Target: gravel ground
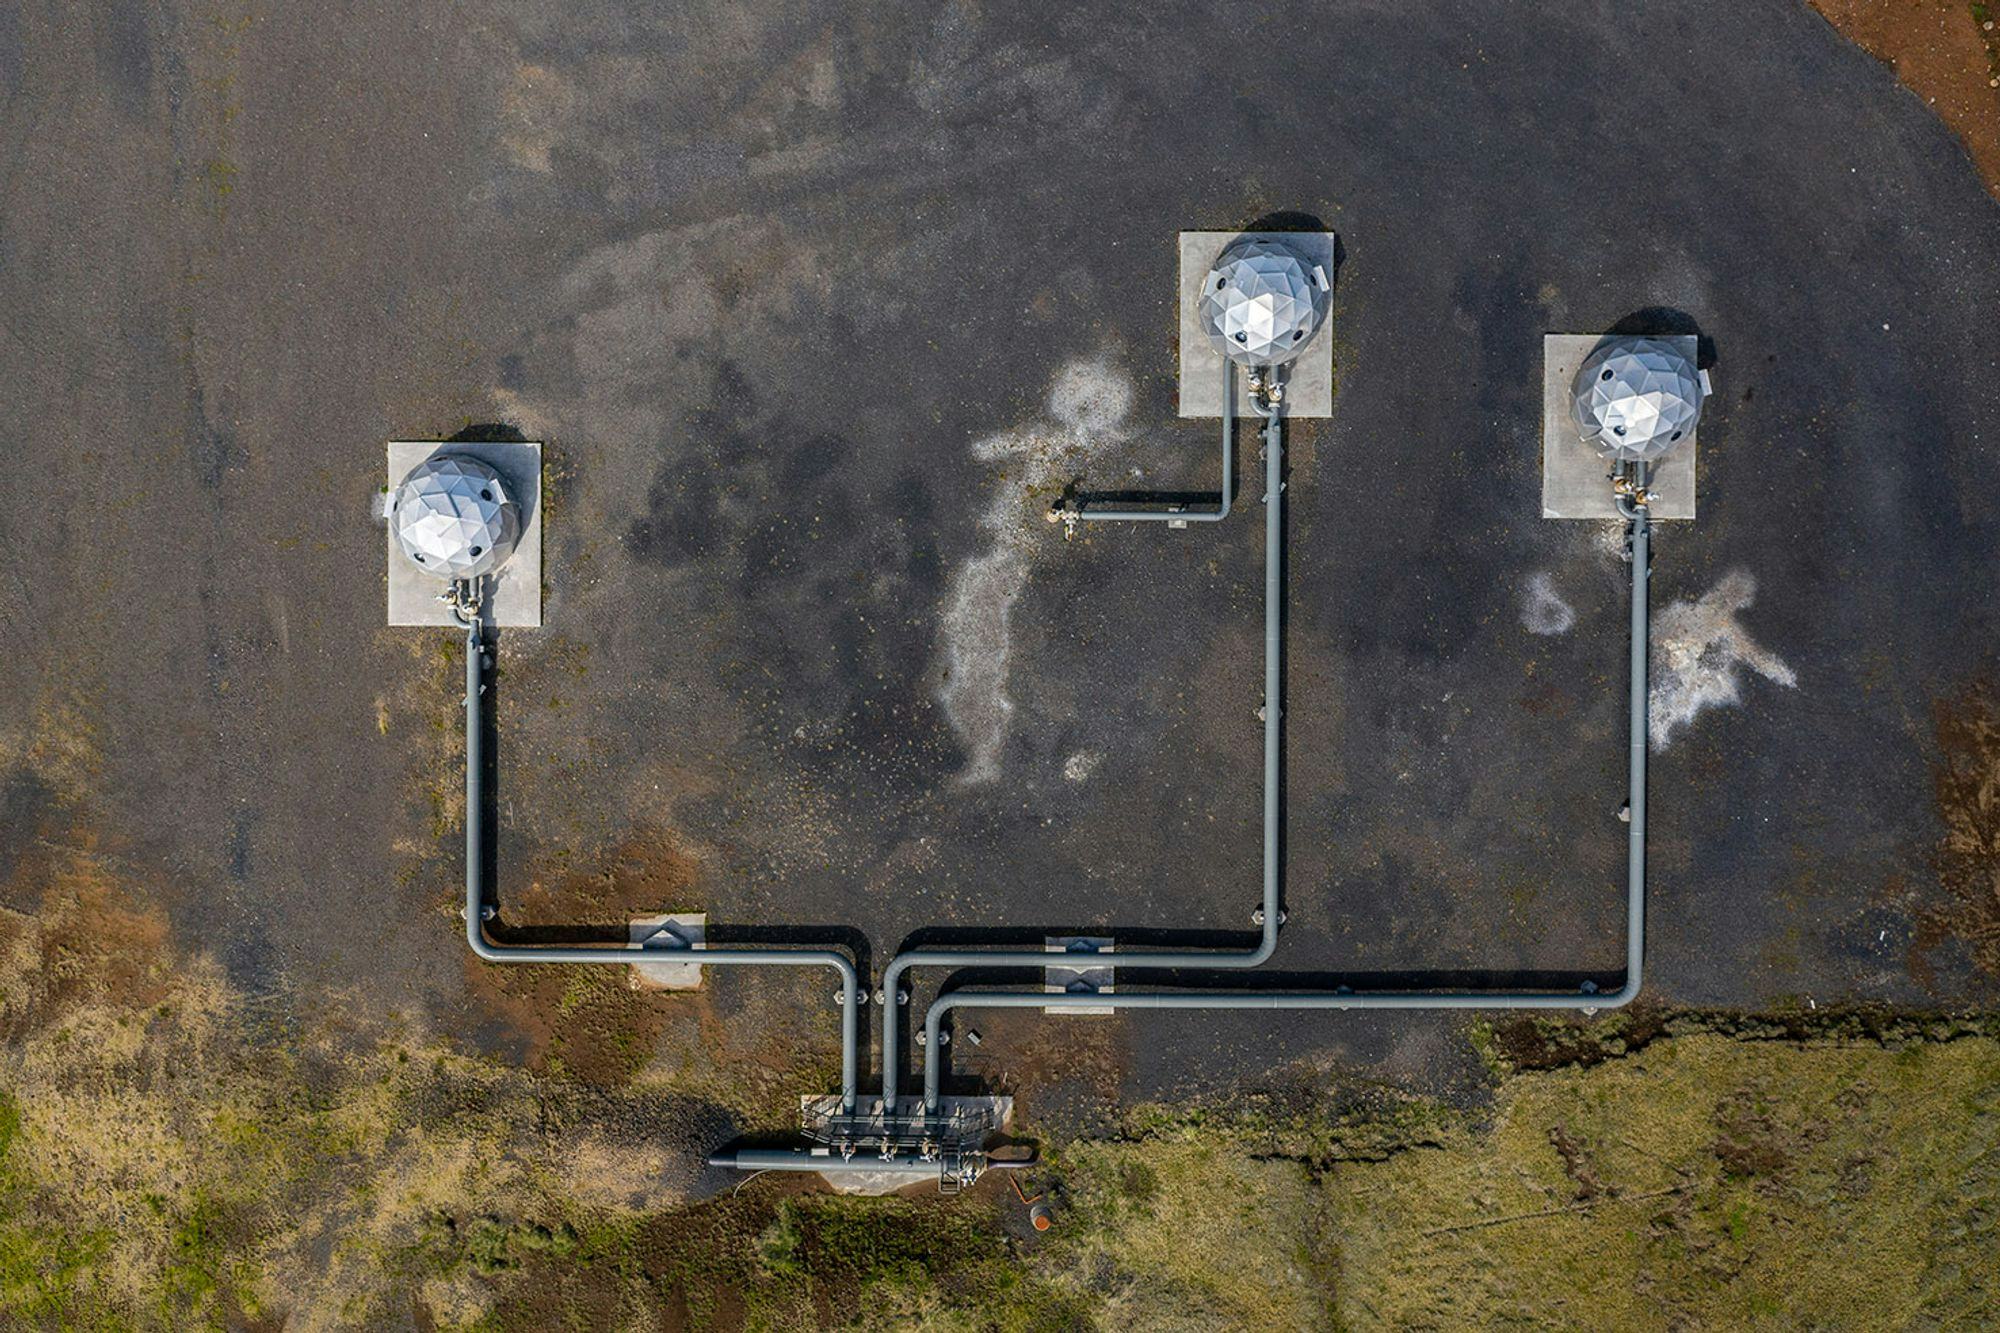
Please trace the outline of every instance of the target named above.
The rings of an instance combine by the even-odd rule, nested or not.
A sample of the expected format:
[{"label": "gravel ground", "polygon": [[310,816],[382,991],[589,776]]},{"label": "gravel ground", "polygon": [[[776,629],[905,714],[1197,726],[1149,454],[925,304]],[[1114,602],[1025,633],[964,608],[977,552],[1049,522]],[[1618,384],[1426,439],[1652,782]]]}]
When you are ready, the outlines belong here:
[{"label": "gravel ground", "polygon": [[[1537,518],[1540,335],[1634,322],[1698,328],[1714,360],[1698,520],[1660,533],[1655,582],[1670,729],[1656,756],[1650,979],[1661,999],[1694,1004],[1954,1002],[1993,993],[1959,941],[1920,935],[1935,889],[1937,714],[1992,667],[1995,524],[1982,497],[2000,435],[2000,217],[1957,142],[1892,75],[1797,3],[1523,6],[1478,26],[1450,8],[1162,3],[1122,16],[1040,6],[127,4],[0,11],[0,373],[17,415],[0,516],[0,731],[10,738],[0,844],[57,836],[104,849],[240,987],[285,1008],[364,1021],[394,1012],[489,1045],[513,1040],[468,984],[455,922],[456,679],[441,636],[382,627],[381,442],[501,423],[549,446],[546,627],[501,642],[501,897],[603,866],[634,839],[691,856],[713,931],[766,924],[863,943],[876,964],[915,931],[1245,931],[1257,884],[1260,527],[1254,492],[1219,530],[1101,532],[1068,544],[1037,513],[1061,484],[1212,485],[1209,429],[1174,420],[1174,234],[1289,212],[1340,232],[1336,415],[1293,432],[1287,969],[1300,972],[1611,967],[1621,955],[1623,570],[1604,531]],[[1287,1060],[1348,1059],[1392,1078],[1451,1078],[1457,1029],[1444,1018],[1157,1016],[1099,1030],[1120,1095],[1171,1094]],[[83,796],[66,809],[51,754],[75,751]]]}]

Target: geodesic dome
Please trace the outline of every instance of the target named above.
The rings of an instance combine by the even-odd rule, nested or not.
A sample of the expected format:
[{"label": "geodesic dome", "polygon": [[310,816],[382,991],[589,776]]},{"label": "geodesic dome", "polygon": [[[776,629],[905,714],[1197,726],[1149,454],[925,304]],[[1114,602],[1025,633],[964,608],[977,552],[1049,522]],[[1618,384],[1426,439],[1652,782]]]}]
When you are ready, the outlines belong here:
[{"label": "geodesic dome", "polygon": [[1579,370],[1573,388],[1572,416],[1584,440],[1609,459],[1622,462],[1651,462],[1665,455],[1694,432],[1706,390],[1694,360],[1671,341],[1656,338],[1626,337],[1610,340],[1593,352]]},{"label": "geodesic dome", "polygon": [[1330,281],[1324,269],[1284,242],[1261,239],[1235,242],[1223,252],[1203,282],[1197,313],[1202,328],[1218,351],[1235,363],[1258,367],[1284,364],[1299,356],[1324,321],[1330,305]]},{"label": "geodesic dome", "polygon": [[519,512],[497,471],[467,455],[443,454],[424,461],[405,478],[392,498],[389,515],[400,549],[420,570],[444,579],[470,579],[492,572],[512,554],[520,533]]}]

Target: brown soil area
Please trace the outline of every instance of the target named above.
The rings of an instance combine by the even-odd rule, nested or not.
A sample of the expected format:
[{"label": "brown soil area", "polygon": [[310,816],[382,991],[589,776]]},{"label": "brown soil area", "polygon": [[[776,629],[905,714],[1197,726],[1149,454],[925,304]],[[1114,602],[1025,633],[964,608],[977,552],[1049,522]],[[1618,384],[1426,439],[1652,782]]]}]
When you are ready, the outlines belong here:
[{"label": "brown soil area", "polygon": [[1846,37],[1893,68],[1902,82],[1920,97],[1961,139],[1990,190],[2000,197],[2000,22],[1995,19],[2000,6],[1963,0],[1810,0],[1814,8]]},{"label": "brown soil area", "polygon": [[955,1041],[949,1052],[958,1074],[976,1076],[986,1088],[1015,1097],[1015,1121],[1032,1122],[1037,1113],[1036,1100],[1066,1088],[1108,1111],[1117,1105],[1133,1059],[1129,1014],[1048,1016],[1039,1011],[995,1010],[973,1012],[959,1027],[961,1039],[969,1029],[982,1033],[983,1045],[974,1047],[969,1040]]},{"label": "brown soil area", "polygon": [[[492,967],[468,954],[465,960],[468,989],[477,1001],[503,1018],[526,1041],[528,1058],[536,1068],[561,1070],[590,1083],[609,1086],[625,1083],[650,1057],[675,1015],[657,994],[633,989],[628,969],[605,967]],[[648,832],[626,841],[593,869],[537,878],[516,900],[505,905],[502,920],[509,926],[601,929],[605,943],[621,942],[629,920],[665,910],[692,910],[701,867],[671,836]]]},{"label": "brown soil area", "polygon": [[1912,951],[1913,973],[1923,976],[1924,955],[1949,940],[1958,940],[1982,973],[2000,978],[2000,711],[1991,688],[1980,684],[1937,706],[1935,716],[1938,756],[1934,793],[1944,835],[1935,855],[1937,877],[1947,901],[1923,913]]},{"label": "brown soil area", "polygon": [[126,1010],[143,1010],[163,998],[172,975],[167,956],[168,923],[163,913],[117,880],[104,857],[92,851],[38,842],[23,850],[0,896],[0,947],[11,945],[32,927],[33,981],[0,999],[0,1030],[14,1036],[31,1025],[49,1023],[85,1005],[103,1004]]},{"label": "brown soil area", "polygon": [[[629,968],[608,966],[497,967],[466,954],[464,961],[467,989],[474,1005],[497,1017],[520,1043],[520,1057],[537,1070],[561,1073],[604,1088],[625,1085],[660,1052],[699,1052],[698,1067],[726,1071],[734,1089],[770,1105],[781,1105],[803,1067],[824,1057],[828,1034],[798,1021],[800,1005],[825,996],[820,977],[804,971],[789,979],[763,978],[755,989],[723,998],[709,976],[701,988],[683,993],[634,988]],[[503,900],[500,923],[515,943],[622,943],[629,920],[665,911],[700,911],[702,865],[673,834],[651,829],[626,840],[593,868],[540,875],[524,891]]]},{"label": "brown soil area", "polygon": [[538,876],[516,901],[506,904],[505,917],[509,923],[530,926],[596,926],[622,929],[632,919],[665,911],[697,910],[693,892],[700,876],[700,865],[671,836],[650,831],[628,839],[593,869],[556,876]]},{"label": "brown soil area", "polygon": [[619,1086],[629,1081],[651,1056],[672,1018],[656,994],[632,989],[625,969],[605,967],[493,967],[468,954],[465,961],[468,989],[478,1002],[496,1014],[526,1042],[529,1065],[537,1070],[563,1072],[598,1086]]}]

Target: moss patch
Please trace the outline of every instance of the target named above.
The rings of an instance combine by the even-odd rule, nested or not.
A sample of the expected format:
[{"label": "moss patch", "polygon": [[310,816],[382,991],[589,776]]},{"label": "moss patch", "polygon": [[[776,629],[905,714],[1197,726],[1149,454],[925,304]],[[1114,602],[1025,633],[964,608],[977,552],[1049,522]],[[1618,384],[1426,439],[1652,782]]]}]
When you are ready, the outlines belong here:
[{"label": "moss patch", "polygon": [[2000,1295],[2000,1045],[1989,1038],[1907,1045],[1758,1043],[1713,1033],[1658,1040],[1630,1059],[1514,1076],[1503,1081],[1490,1125],[1464,1125],[1437,1148],[1336,1168],[1326,1178],[1337,1243],[1335,1316],[1345,1326],[1564,1325],[1587,1323],[1626,1328],[1793,1326],[1872,1327],[1977,1323]]},{"label": "moss patch", "polygon": [[1056,1228],[1036,1234],[1009,1177],[994,1172],[965,1198],[842,1199],[805,1178],[766,1176],[699,1203],[698,1154],[749,1122],[780,1128],[797,1092],[829,1085],[830,1032],[763,1050],[730,1046],[725,1029],[777,1030],[805,993],[778,985],[747,993],[745,1023],[714,1022],[715,993],[654,999],[674,1026],[616,1082],[476,1057],[423,1033],[302,1027],[241,996],[209,959],[178,953],[154,910],[95,853],[49,845],[19,859],[0,916],[0,1326],[338,1329],[403,1325],[489,1330],[562,1328],[1285,1329],[1580,1324],[1622,1328],[1976,1325],[2000,1298],[2000,1047],[1988,1018],[1870,1012],[1739,1015],[1638,1009],[1592,1022],[1520,1019],[1468,1029],[1491,1075],[1491,1100],[1469,1110],[1386,1089],[1301,1084],[1215,1112],[1153,1106],[1129,1114],[1111,1138],[1044,1144],[1048,1160],[1020,1183],[1056,1209]]}]

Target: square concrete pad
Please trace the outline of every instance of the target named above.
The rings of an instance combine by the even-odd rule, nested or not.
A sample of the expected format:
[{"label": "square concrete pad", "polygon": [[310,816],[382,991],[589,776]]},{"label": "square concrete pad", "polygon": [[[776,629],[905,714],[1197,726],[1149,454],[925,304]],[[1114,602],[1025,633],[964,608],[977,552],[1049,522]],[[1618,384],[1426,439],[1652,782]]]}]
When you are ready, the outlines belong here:
[{"label": "square concrete pad", "polygon": [[[1608,478],[1613,466],[1582,441],[1570,416],[1571,387],[1577,369],[1603,339],[1603,335],[1546,334],[1544,340],[1543,407],[1543,517],[1561,519],[1620,518]],[[1652,519],[1691,519],[1695,518],[1697,432],[1654,468],[1651,488],[1657,497],[1651,507]],[[1681,345],[1691,359],[1696,355],[1698,340],[1693,334],[1666,339]]]},{"label": "square concrete pad", "polygon": [[[1330,283],[1335,279],[1335,234],[1330,232],[1283,232],[1186,231],[1179,233],[1180,390],[1179,417],[1221,417],[1225,372],[1236,374],[1238,414],[1245,412],[1249,401],[1244,373],[1214,350],[1197,323],[1196,307],[1201,283],[1226,245],[1241,238],[1280,239],[1300,248],[1312,262],[1323,265]],[[1331,417],[1333,376],[1331,328],[1322,327],[1293,366],[1285,384],[1285,414],[1294,417]]]},{"label": "square concrete pad", "polygon": [[[669,959],[680,959],[705,948],[705,913],[663,914],[633,920],[628,923],[628,942],[659,952]],[[632,963],[629,975],[630,986],[636,990],[682,990],[699,988],[702,980],[702,965],[698,962],[670,961]]]},{"label": "square concrete pad", "polygon": [[[387,443],[387,476],[384,501],[412,470],[436,452],[466,454],[491,466],[509,485],[522,511],[523,531],[516,551],[489,582],[489,601],[485,611],[488,624],[504,627],[539,627],[541,623],[541,513],[539,504],[542,446],[539,442],[444,443],[436,441],[394,441]],[[438,599],[446,583],[417,569],[398,549],[393,530],[385,521],[387,568],[387,623],[391,626],[457,626],[447,606]]]}]

